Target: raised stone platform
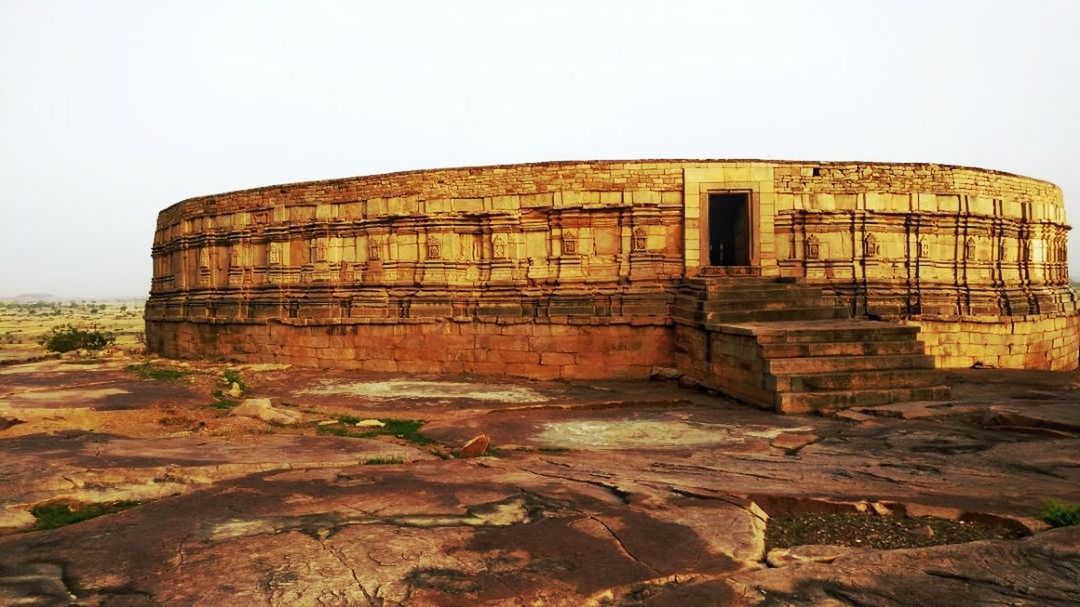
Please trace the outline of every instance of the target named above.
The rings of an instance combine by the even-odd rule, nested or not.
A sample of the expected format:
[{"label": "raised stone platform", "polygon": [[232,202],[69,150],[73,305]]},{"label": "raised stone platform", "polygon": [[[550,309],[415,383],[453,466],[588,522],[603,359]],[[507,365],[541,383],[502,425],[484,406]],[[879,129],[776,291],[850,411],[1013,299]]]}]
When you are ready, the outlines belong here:
[{"label": "raised stone platform", "polygon": [[[706,328],[760,321],[823,321],[848,315],[882,318],[919,327],[926,354],[940,367],[991,366],[1075,370],[1080,328],[1076,295],[1068,284],[1064,205],[1060,189],[1047,182],[996,171],[936,164],[741,160],[632,160],[546,163],[416,171],[266,187],[184,200],[160,212],[153,247],[154,278],[146,310],[147,348],[163,355],[400,372],[506,374],[537,378],[646,378],[653,366],[673,366],[675,338],[686,321]],[[739,293],[726,296],[718,286],[701,307],[693,303],[698,280],[742,280]],[[768,283],[777,277],[799,283]]]}]

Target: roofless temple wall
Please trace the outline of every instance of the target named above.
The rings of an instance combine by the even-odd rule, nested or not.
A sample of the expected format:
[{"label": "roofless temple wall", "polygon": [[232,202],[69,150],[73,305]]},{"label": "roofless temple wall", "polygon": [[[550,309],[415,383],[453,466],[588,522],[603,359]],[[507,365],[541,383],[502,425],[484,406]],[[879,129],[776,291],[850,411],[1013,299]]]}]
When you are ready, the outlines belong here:
[{"label": "roofless temple wall", "polygon": [[673,309],[676,287],[687,278],[737,275],[793,277],[823,288],[852,313],[919,325],[927,350],[941,367],[983,365],[1056,369],[1077,368],[1076,295],[1069,289],[1065,253],[1067,232],[1061,190],[1050,183],[994,171],[939,165],[847,162],[653,161],[552,162],[548,163],[419,171],[268,187],[185,200],[160,212],[153,248],[154,277],[145,315],[149,349],[173,357],[211,357],[400,372],[506,374],[543,378],[645,377],[653,366],[674,364]]}]

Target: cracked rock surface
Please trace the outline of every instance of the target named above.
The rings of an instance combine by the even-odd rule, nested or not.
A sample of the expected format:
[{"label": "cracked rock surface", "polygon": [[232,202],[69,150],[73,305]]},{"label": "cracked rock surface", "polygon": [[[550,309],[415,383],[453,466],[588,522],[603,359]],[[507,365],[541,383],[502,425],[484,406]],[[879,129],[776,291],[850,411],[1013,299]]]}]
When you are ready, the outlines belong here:
[{"label": "cracked rock surface", "polygon": [[[49,361],[0,369],[0,418],[22,421],[0,429],[0,605],[625,605],[1071,605],[1080,603],[1080,528],[1047,529],[1034,518],[1045,500],[1080,502],[1080,415],[1075,374],[977,371],[952,374],[957,401],[869,408],[841,417],[784,417],[664,382],[554,383],[383,376],[239,365],[251,398],[268,398],[297,422],[286,425],[230,414],[217,399],[224,367],[190,362],[179,379],[146,379],[115,362],[75,365]],[[770,517],[800,512],[846,512],[877,516],[937,516],[972,524],[1006,524],[1025,537],[893,550],[863,549],[850,537],[841,546],[769,547],[765,531]],[[58,503],[79,506],[137,501],[122,511],[48,530],[35,530],[35,506]],[[481,457],[456,458],[463,443],[482,433],[492,438],[489,450]],[[420,436],[398,429],[401,420],[421,420]]]}]

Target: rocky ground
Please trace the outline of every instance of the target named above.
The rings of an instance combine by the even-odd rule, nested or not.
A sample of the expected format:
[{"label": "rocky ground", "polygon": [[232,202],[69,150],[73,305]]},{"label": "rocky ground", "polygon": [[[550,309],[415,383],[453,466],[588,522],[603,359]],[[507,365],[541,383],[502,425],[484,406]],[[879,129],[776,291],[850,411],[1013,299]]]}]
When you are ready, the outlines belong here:
[{"label": "rocky ground", "polygon": [[1080,502],[1080,375],[983,369],[949,373],[955,400],[848,411],[832,417],[783,417],[665,381],[560,383],[392,377],[286,368],[119,360],[50,360],[0,369],[0,605],[679,605],[1074,605],[1080,603],[1080,527],[1049,529],[1036,515],[1048,500]]}]

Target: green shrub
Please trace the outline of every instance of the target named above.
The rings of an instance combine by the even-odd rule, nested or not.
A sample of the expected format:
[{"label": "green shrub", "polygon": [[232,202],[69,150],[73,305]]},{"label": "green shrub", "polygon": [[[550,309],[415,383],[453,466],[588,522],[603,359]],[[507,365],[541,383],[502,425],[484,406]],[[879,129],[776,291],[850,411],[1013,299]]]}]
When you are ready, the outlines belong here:
[{"label": "green shrub", "polygon": [[247,386],[238,371],[231,369],[226,369],[223,373],[223,379],[225,383],[231,386],[234,382],[238,385],[240,389],[245,391],[247,390]]},{"label": "green shrub", "polygon": [[1080,524],[1080,503],[1074,504],[1067,504],[1053,500],[1045,504],[1043,508],[1039,514],[1039,518],[1053,527],[1062,527]]},{"label": "green shrub", "polygon": [[172,380],[181,378],[189,374],[189,372],[173,369],[154,366],[151,362],[148,361],[138,364],[127,365],[127,369],[136,373],[143,379]]},{"label": "green shrub", "polygon": [[67,324],[53,327],[45,334],[39,338],[38,343],[50,351],[61,353],[79,349],[98,351],[114,343],[116,339],[116,334],[102,329],[98,325],[78,326],[71,324]]},{"label": "green shrub", "polygon": [[359,419],[349,416],[338,417],[339,425],[326,425],[317,427],[317,434],[356,438],[372,438],[385,435],[392,436],[419,445],[425,445],[436,442],[421,433],[420,429],[425,422],[420,420],[386,419],[381,419],[383,426],[357,428],[353,427]]},{"label": "green shrub", "polygon": [[43,530],[52,529],[76,523],[107,514],[118,512],[131,507],[139,505],[138,501],[125,500],[107,503],[87,504],[73,510],[69,504],[61,502],[53,502],[36,505],[31,509],[31,513],[37,520],[35,530]]}]

